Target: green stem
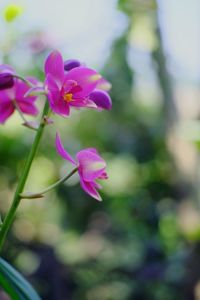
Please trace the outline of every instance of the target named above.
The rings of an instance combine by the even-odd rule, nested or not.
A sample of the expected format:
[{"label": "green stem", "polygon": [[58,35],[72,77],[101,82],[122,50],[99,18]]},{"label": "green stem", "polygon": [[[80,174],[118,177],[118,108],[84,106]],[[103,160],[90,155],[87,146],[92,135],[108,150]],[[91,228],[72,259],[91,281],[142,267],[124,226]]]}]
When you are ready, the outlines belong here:
[{"label": "green stem", "polygon": [[19,79],[24,82],[30,87],[34,87],[34,85],[28,80],[18,75],[15,74],[12,76],[18,79]]},{"label": "green stem", "polygon": [[13,200],[12,204],[5,218],[1,227],[0,234],[0,251],[1,251],[7,234],[10,227],[11,226],[15,216],[16,211],[19,205],[21,199],[20,195],[23,191],[32,163],[39,145],[43,132],[45,126],[45,122],[43,120],[45,115],[47,115],[49,109],[48,102],[47,100],[46,102],[43,111],[40,125],[35,136],[34,142],[33,142],[31,150],[25,164],[24,168],[20,177],[16,191]]},{"label": "green stem", "polygon": [[70,178],[73,174],[77,172],[78,168],[77,166],[75,169],[74,169],[68,174],[56,182],[45,189],[39,192],[33,193],[28,193],[20,194],[21,199],[22,198],[31,199],[40,198],[44,196],[42,195],[52,190],[58,186],[59,185],[63,183]]}]

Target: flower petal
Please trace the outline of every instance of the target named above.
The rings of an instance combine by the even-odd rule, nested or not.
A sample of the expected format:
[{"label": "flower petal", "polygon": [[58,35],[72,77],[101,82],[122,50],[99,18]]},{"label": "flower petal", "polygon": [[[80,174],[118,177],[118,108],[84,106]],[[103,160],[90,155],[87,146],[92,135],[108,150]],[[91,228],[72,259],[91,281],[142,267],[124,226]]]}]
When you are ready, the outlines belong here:
[{"label": "flower petal", "polygon": [[83,190],[92,197],[99,201],[102,201],[102,199],[98,192],[97,192],[95,183],[93,182],[88,182],[84,181],[80,173],[79,172],[80,180],[80,184]]},{"label": "flower petal", "polygon": [[71,156],[64,148],[60,138],[60,136],[57,132],[56,137],[56,149],[59,155],[66,160],[67,160],[73,164],[76,165],[76,162],[75,161]]},{"label": "flower petal", "polygon": [[4,72],[8,73],[13,74],[16,72],[14,70],[10,65],[6,64],[1,64],[0,67],[0,73],[4,73]]},{"label": "flower petal", "polygon": [[48,98],[50,106],[53,112],[58,114],[64,117],[68,116],[70,114],[70,110],[69,105],[67,102],[63,101],[62,97],[61,92],[54,78],[51,74],[48,74],[45,81],[45,87],[48,93]]},{"label": "flower petal", "polygon": [[79,67],[73,69],[66,74],[65,73],[65,77],[64,81],[73,80],[77,82],[77,85],[81,87],[81,90],[73,93],[75,98],[82,98],[87,96],[94,90],[97,85],[99,80],[101,77],[97,72],[91,69],[83,67]]},{"label": "flower petal", "polygon": [[53,75],[49,73],[50,74],[47,74],[45,81],[45,86],[47,90],[54,91],[59,91],[60,93],[60,89]]},{"label": "flower petal", "polygon": [[64,99],[60,98],[56,99],[58,100],[53,99],[50,95],[48,98],[50,106],[53,112],[63,117],[65,117],[69,116],[70,112],[70,107],[68,103],[62,100]]},{"label": "flower petal", "polygon": [[60,88],[61,88],[63,82],[64,76],[64,64],[62,56],[59,51],[54,51],[50,53],[45,62],[45,66],[44,67],[46,76],[49,74],[51,74],[57,83]]},{"label": "flower petal", "polygon": [[77,156],[76,156],[79,163],[79,168],[85,182],[86,181],[92,181],[98,178],[105,170],[106,166],[106,162],[97,154],[90,150],[84,149],[77,153]]},{"label": "flower petal", "polygon": [[54,91],[48,94],[48,98],[50,106],[53,112],[63,117],[65,117],[69,116],[70,112],[70,108],[68,103],[64,101],[63,100],[60,95],[61,94]]},{"label": "flower petal", "polygon": [[82,108],[80,107],[85,108],[83,107],[87,108],[90,108],[98,110],[98,108],[96,104],[92,101],[90,99],[84,98],[82,99],[72,99],[74,100],[70,102],[69,105],[74,107],[75,108]]},{"label": "flower petal", "polygon": [[[7,89],[9,90],[1,91],[0,92],[0,105],[3,103],[8,103],[12,102],[10,95],[10,91],[14,89]],[[11,93],[12,95],[12,92]]]},{"label": "flower petal", "polygon": [[93,101],[98,107],[103,109],[110,110],[112,107],[112,101],[108,93],[102,90],[97,90],[96,88],[96,90],[92,92],[89,96],[89,99]]},{"label": "flower petal", "polygon": [[97,152],[96,148],[95,148],[89,147],[91,148],[86,148],[85,150],[92,152],[98,155],[99,155],[98,150]]},{"label": "flower petal", "polygon": [[[18,102],[22,100],[23,102],[26,98],[25,95],[30,88],[27,84],[19,79],[18,78],[15,82],[14,88],[13,88],[15,91],[14,100],[16,100]],[[34,101],[38,98],[35,96],[32,96],[28,97],[29,101]]]},{"label": "flower petal", "polygon": [[36,116],[39,112],[38,108],[35,105],[32,101],[26,101],[30,98],[26,98],[26,100],[18,102],[19,107],[22,112],[26,114]]},{"label": "flower petal", "polygon": [[13,113],[15,109],[12,103],[11,102],[9,103],[1,103],[0,106],[0,123],[4,123]]},{"label": "flower petal", "polygon": [[110,90],[112,86],[111,83],[102,77],[98,82],[97,87],[97,89],[104,90],[104,91],[108,91]]}]

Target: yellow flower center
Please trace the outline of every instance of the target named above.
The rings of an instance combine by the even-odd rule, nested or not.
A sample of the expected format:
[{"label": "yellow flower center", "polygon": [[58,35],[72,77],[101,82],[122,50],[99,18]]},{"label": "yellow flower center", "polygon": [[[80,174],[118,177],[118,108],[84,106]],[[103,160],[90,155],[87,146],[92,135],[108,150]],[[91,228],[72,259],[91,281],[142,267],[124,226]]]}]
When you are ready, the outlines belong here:
[{"label": "yellow flower center", "polygon": [[72,98],[73,94],[71,93],[65,93],[63,97],[64,99],[64,101],[68,102],[68,103],[74,100]]}]

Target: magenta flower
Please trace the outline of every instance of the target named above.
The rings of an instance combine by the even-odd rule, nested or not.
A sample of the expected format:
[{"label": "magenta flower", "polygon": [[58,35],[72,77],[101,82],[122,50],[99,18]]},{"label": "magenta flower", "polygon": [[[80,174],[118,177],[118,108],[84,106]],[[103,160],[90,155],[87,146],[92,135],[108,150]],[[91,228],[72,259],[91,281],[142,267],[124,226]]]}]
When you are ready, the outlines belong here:
[{"label": "magenta flower", "polygon": [[[94,97],[90,100],[90,94],[95,91],[98,86],[98,82],[102,81],[102,77],[95,71],[89,68],[79,65],[79,62],[75,60],[67,61],[64,65],[63,59],[61,55],[58,51],[53,51],[48,57],[45,63],[45,73],[46,77],[45,82],[45,87],[48,93],[48,98],[52,111],[60,115],[65,117],[69,115],[71,107],[78,108],[86,107],[93,108],[98,110],[103,108],[106,109],[111,109],[111,100],[108,94],[105,92],[107,97],[108,105],[102,105],[101,101],[94,101]],[[70,70],[66,73],[65,70]],[[104,101],[105,101],[105,94],[104,97]]]},{"label": "magenta flower", "polygon": [[64,148],[59,135],[57,133],[56,138],[56,147],[57,151],[61,157],[68,161],[72,164],[77,167],[80,179],[80,184],[84,191],[97,200],[101,201],[102,199],[97,190],[97,189],[101,189],[101,185],[95,181],[98,179],[107,179],[108,177],[106,171],[105,172],[106,166],[106,162],[101,158],[96,149],[92,148],[87,148],[82,150],[77,153],[76,158],[76,162]]},{"label": "magenta flower", "polygon": [[[38,110],[36,106],[35,105],[36,96],[26,96],[27,91],[31,88],[27,85],[27,84],[19,79],[15,79],[13,87],[0,91],[0,123],[4,123],[14,112],[17,107],[22,113],[29,115],[33,115],[34,116],[38,114]],[[36,85],[37,81],[37,80],[33,78],[27,78],[27,80]]]}]

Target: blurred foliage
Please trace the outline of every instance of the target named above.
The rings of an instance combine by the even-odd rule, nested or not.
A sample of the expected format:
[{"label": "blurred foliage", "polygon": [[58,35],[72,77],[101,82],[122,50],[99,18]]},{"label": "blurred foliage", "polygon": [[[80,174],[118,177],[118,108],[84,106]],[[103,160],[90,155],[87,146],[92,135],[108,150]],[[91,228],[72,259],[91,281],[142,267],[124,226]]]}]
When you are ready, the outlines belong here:
[{"label": "blurred foliage", "polygon": [[130,16],[132,14],[139,11],[139,12],[143,12],[145,11],[149,13],[149,11],[158,9],[157,8],[157,5],[156,0],[119,0],[118,3],[120,9]]},{"label": "blurred foliage", "polygon": [[22,6],[13,4],[11,4],[7,6],[4,11],[4,17],[7,22],[11,22],[15,20],[18,16],[22,14],[23,10]]},{"label": "blurred foliage", "polygon": [[[193,290],[199,278],[199,262],[200,214],[191,203],[184,202],[190,193],[190,185],[179,177],[174,161],[167,148],[167,134],[170,110],[166,109],[171,98],[171,82],[166,67],[166,62],[156,14],[156,1],[119,0],[119,8],[125,12],[130,19],[129,27],[114,43],[102,73],[112,84],[111,96],[113,101],[113,111],[100,113],[91,111],[73,112],[72,117],[65,120],[55,117],[56,128],[48,126],[40,150],[32,168],[27,190],[39,190],[58,179],[70,166],[64,164],[56,154],[54,147],[55,132],[59,129],[68,150],[72,154],[84,147],[97,147],[108,163],[109,180],[105,183],[102,192],[104,201],[98,204],[81,190],[76,177],[43,199],[26,201],[22,203],[3,255],[25,274],[40,293],[44,300],[63,300],[67,299],[78,300],[139,300],[148,299],[163,300],[193,299]],[[20,172],[34,135],[18,124],[20,120],[15,115],[5,126],[0,128],[1,143],[0,148],[0,212],[4,215],[9,206]],[[150,30],[157,42],[148,54],[151,60],[154,74],[157,79],[157,88],[160,92],[158,102],[145,90],[146,97],[150,99],[151,105],[145,104],[137,93],[137,73],[130,64],[129,55],[135,15],[142,13],[147,19],[151,11],[152,26]],[[31,74],[43,79],[42,62],[49,49],[43,34],[34,32],[27,36],[23,36],[25,46],[31,54],[33,70],[27,70]],[[4,58],[7,63],[11,62],[10,55],[11,51],[6,51]],[[187,265],[193,267],[192,275],[188,272]],[[38,105],[42,105],[44,99],[40,99]]]}]

